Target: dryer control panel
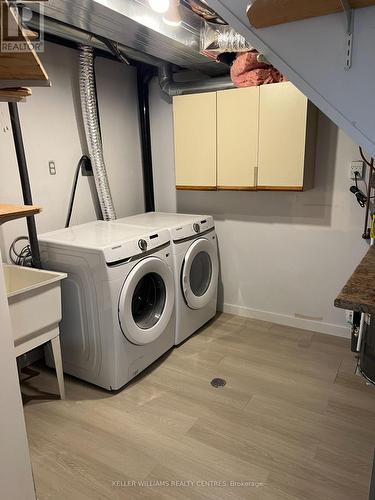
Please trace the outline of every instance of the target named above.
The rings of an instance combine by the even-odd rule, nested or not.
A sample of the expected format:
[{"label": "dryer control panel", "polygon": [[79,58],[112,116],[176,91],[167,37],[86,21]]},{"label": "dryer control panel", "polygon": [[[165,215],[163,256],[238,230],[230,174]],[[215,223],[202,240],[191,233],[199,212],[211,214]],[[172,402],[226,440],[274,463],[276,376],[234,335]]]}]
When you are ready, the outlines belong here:
[{"label": "dryer control panel", "polygon": [[206,216],[199,218],[198,215],[197,219],[188,224],[185,224],[171,228],[171,232],[172,240],[177,241],[195,236],[214,228],[214,221],[212,216]]}]

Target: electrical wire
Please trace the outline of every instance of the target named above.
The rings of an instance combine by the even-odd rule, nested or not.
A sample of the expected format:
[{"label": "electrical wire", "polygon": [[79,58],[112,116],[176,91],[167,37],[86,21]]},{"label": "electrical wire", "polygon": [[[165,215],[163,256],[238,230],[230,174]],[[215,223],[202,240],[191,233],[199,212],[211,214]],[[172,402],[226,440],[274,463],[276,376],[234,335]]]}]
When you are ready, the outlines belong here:
[{"label": "electrical wire", "polygon": [[80,171],[83,166],[86,166],[86,170],[89,163],[91,167],[91,163],[89,158],[85,155],[83,155],[80,159],[77,165],[74,175],[70,198],[68,206],[68,210],[65,224],[65,228],[68,228],[70,224],[72,213],[75,198],[78,181]]},{"label": "electrical wire", "polygon": [[368,224],[368,220],[370,212],[370,201],[373,197],[371,195],[372,183],[375,169],[374,164],[374,159],[372,156],[370,160],[366,158],[361,147],[359,147],[359,151],[362,159],[366,165],[368,165],[370,169],[369,172],[369,179],[367,188],[366,207],[365,215],[364,230],[362,236],[363,239],[370,239]]},{"label": "electrical wire", "polygon": [[367,201],[367,196],[359,189],[358,184],[357,178],[359,174],[360,173],[356,171],[355,173],[354,171],[355,181],[355,185],[350,187],[350,190],[356,197],[358,203],[363,209],[366,205]]},{"label": "electrical wire", "polygon": [[[355,184],[358,190],[359,190],[358,184],[359,172],[355,171],[357,172],[354,172],[355,178]],[[368,192],[368,185],[365,179],[361,179],[365,186],[365,193]],[[370,199],[372,198],[374,197],[370,197]]]},{"label": "electrical wire", "polygon": [[[30,267],[32,264],[32,259],[31,248],[29,242],[29,238],[26,236],[20,236],[15,239],[12,243],[9,249],[9,257],[12,263],[16,265],[22,266],[26,266]],[[21,241],[27,241],[28,244],[22,247],[18,252],[15,245]]]},{"label": "electrical wire", "polygon": [[117,43],[114,42],[106,38],[96,35],[96,39],[97,38],[104,43],[114,56],[115,57],[121,62],[127,65],[130,65],[130,62],[124,54],[119,49]]},{"label": "electrical wire", "polygon": [[357,188],[358,189],[359,189],[358,186],[357,178],[359,175],[360,174],[356,171],[355,173],[354,171],[355,180],[355,184]]},{"label": "electrical wire", "polygon": [[359,149],[360,153],[362,159],[365,163],[367,165],[373,170],[375,169],[374,164],[373,158],[372,157],[370,161],[366,159],[366,158],[361,147],[359,145]]}]

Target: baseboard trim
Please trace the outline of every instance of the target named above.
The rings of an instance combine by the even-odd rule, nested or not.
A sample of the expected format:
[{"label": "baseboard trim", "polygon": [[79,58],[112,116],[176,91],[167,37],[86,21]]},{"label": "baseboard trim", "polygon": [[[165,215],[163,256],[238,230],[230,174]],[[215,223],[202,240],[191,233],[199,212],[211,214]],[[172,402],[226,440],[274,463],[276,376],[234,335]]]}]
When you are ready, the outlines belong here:
[{"label": "baseboard trim", "polygon": [[228,304],[224,304],[222,308],[223,312],[260,320],[272,322],[278,324],[317,332],[346,338],[350,338],[349,328],[339,325],[317,321],[298,318],[291,316],[254,309],[243,306]]}]

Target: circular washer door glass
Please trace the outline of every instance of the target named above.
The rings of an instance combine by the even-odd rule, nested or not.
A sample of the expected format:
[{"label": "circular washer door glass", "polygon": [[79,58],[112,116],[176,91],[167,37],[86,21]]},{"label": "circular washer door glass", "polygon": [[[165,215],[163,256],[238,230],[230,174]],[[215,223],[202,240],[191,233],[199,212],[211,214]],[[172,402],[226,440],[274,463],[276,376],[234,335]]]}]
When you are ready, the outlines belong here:
[{"label": "circular washer door glass", "polygon": [[150,272],[141,278],[135,288],[133,293],[131,309],[134,321],[139,328],[146,330],[151,328],[157,324],[160,319],[166,304],[166,289],[165,284],[162,278],[158,273]]},{"label": "circular washer door glass", "polygon": [[190,283],[190,287],[192,291],[195,296],[200,297],[204,295],[207,291],[210,285],[212,277],[212,264],[211,259],[207,252],[201,250],[194,258],[190,270],[190,274],[189,279]]},{"label": "circular washer door glass", "polygon": [[217,293],[218,273],[218,260],[216,243],[216,239],[211,236],[210,239],[204,238],[199,238],[192,243],[185,255],[181,271],[181,283],[182,291],[186,304],[192,309],[201,309],[207,306],[211,300],[214,300]]},{"label": "circular washer door glass", "polygon": [[173,272],[167,263],[157,257],[151,256],[143,259],[136,264],[126,277],[120,292],[118,307],[118,317],[121,330],[127,339],[135,345],[145,345],[151,343],[164,334],[170,322],[174,309],[174,285]]}]

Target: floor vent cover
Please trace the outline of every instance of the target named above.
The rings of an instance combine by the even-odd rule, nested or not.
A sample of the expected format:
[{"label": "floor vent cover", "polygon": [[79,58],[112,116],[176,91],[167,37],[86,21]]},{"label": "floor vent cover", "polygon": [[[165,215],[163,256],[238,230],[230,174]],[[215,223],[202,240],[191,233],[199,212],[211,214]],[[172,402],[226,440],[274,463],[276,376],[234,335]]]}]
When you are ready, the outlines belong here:
[{"label": "floor vent cover", "polygon": [[216,388],[223,387],[226,385],[226,380],[225,380],[221,378],[215,378],[211,381],[211,385]]}]

